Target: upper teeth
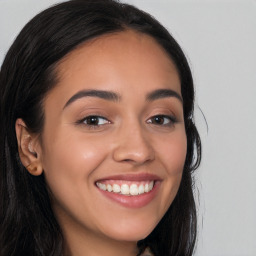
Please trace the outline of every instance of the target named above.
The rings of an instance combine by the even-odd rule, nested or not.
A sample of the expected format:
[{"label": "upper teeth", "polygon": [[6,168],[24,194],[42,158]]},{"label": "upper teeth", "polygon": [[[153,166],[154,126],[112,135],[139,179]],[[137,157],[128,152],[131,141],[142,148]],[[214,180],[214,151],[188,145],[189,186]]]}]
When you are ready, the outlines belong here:
[{"label": "upper teeth", "polygon": [[136,195],[146,193],[152,190],[154,185],[154,181],[152,181],[145,183],[146,182],[142,182],[145,184],[138,184],[132,183],[131,185],[124,183],[120,185],[115,183],[111,185],[111,184],[102,183],[98,182],[96,184],[100,189],[105,191],[117,193],[125,195]]}]

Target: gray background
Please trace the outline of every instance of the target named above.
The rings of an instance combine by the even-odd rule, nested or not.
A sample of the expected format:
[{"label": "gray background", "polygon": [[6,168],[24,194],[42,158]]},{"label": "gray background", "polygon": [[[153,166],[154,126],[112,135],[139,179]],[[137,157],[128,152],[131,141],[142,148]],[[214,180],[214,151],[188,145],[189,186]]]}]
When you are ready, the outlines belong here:
[{"label": "gray background", "polygon": [[[203,144],[203,161],[195,176],[198,190],[195,195],[201,197],[197,202],[199,209],[199,235],[196,256],[256,256],[256,171],[255,167],[256,163],[256,104],[254,99],[256,95],[256,1],[252,0],[229,1],[197,0],[128,0],[126,2],[131,3],[149,12],[165,25],[181,45],[188,57],[194,77],[196,88],[196,118]],[[0,0],[0,64],[8,48],[24,24],[37,13],[57,1],[51,0]],[[206,117],[209,128],[208,132],[203,116],[200,111],[200,107]]]}]

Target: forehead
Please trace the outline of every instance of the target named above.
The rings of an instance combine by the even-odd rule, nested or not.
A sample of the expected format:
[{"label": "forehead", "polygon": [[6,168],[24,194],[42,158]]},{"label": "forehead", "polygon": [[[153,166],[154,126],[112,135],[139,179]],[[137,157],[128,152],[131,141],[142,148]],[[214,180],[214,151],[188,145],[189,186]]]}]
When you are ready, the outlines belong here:
[{"label": "forehead", "polygon": [[141,64],[139,60],[144,61],[144,65],[139,67],[141,69],[151,63],[156,65],[164,71],[170,72],[171,70],[176,71],[175,65],[165,50],[157,43],[155,39],[148,35],[131,30],[126,31],[106,34],[91,40],[82,44],[77,48],[69,53],[62,59],[57,67],[58,72],[62,76],[68,75],[68,71],[73,71],[78,70],[84,66],[94,68],[94,64],[113,64],[114,62],[118,63],[119,61],[123,62],[123,67],[130,61],[134,60],[134,65],[136,61],[139,65]]},{"label": "forehead", "polygon": [[108,52],[111,51],[110,54],[114,51],[121,53],[120,58],[128,54],[132,57],[136,54],[136,50],[145,50],[151,48],[151,54],[160,55],[164,55],[167,61],[173,64],[169,56],[162,46],[152,37],[144,33],[141,33],[130,29],[124,31],[105,34],[98,37],[92,39],[81,44],[69,53],[61,60],[58,66],[60,70],[64,65],[68,65],[68,62],[73,61],[71,60],[77,61],[82,53],[90,57],[96,54],[104,54],[105,58]]},{"label": "forehead", "polygon": [[140,33],[129,30],[105,35],[84,43],[64,57],[57,66],[58,82],[53,92],[61,89],[58,93],[64,94],[68,97],[80,90],[89,89],[110,90],[119,92],[121,94],[145,93],[161,88],[172,89],[180,94],[180,83],[177,70],[171,59],[164,49],[151,37],[145,34]]}]

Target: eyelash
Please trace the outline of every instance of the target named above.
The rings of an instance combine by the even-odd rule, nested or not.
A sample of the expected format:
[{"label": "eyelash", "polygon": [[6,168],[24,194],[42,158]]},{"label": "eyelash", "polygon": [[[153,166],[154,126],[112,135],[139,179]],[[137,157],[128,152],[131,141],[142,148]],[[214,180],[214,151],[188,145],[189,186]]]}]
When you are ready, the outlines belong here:
[{"label": "eyelash", "polygon": [[[178,122],[177,121],[176,117],[172,116],[164,115],[156,115],[152,117],[146,122],[149,123],[150,123],[154,125],[161,126],[171,126]],[[153,119],[158,122],[159,121],[162,121],[162,123],[158,124],[160,123],[155,123],[151,120]],[[159,120],[157,121],[157,119]]]},{"label": "eyelash", "polygon": [[[83,124],[89,127],[90,128],[94,129],[99,127],[103,125],[111,123],[109,120],[104,117],[96,115],[89,115],[82,119],[77,122],[77,124]],[[102,119],[104,123],[99,124],[99,119]],[[92,124],[87,123],[91,121],[93,122],[91,123]],[[95,123],[93,123],[94,122],[97,121],[96,125]]]},{"label": "eyelash", "polygon": [[[112,123],[108,120],[108,119],[102,116],[96,115],[90,115],[76,122],[78,124],[86,125],[87,127],[91,129],[95,129],[99,128],[104,125]],[[153,116],[146,121],[146,123],[151,124],[157,126],[165,126],[163,127],[173,126],[177,121],[176,117],[172,116],[164,115],[156,115],[154,116]],[[102,120],[104,121],[100,123],[99,121]]]}]

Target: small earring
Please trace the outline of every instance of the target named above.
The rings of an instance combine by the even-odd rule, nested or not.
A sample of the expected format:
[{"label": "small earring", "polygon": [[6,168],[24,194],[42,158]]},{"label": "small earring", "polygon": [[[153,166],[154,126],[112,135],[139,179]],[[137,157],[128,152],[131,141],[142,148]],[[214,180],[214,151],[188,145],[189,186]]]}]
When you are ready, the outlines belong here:
[{"label": "small earring", "polygon": [[37,176],[41,175],[43,171],[42,165],[38,162],[37,161],[30,164],[27,166],[26,167],[27,171],[32,175]]},{"label": "small earring", "polygon": [[25,168],[31,173],[33,173],[37,171],[37,166],[32,166],[32,164],[30,164]]}]

